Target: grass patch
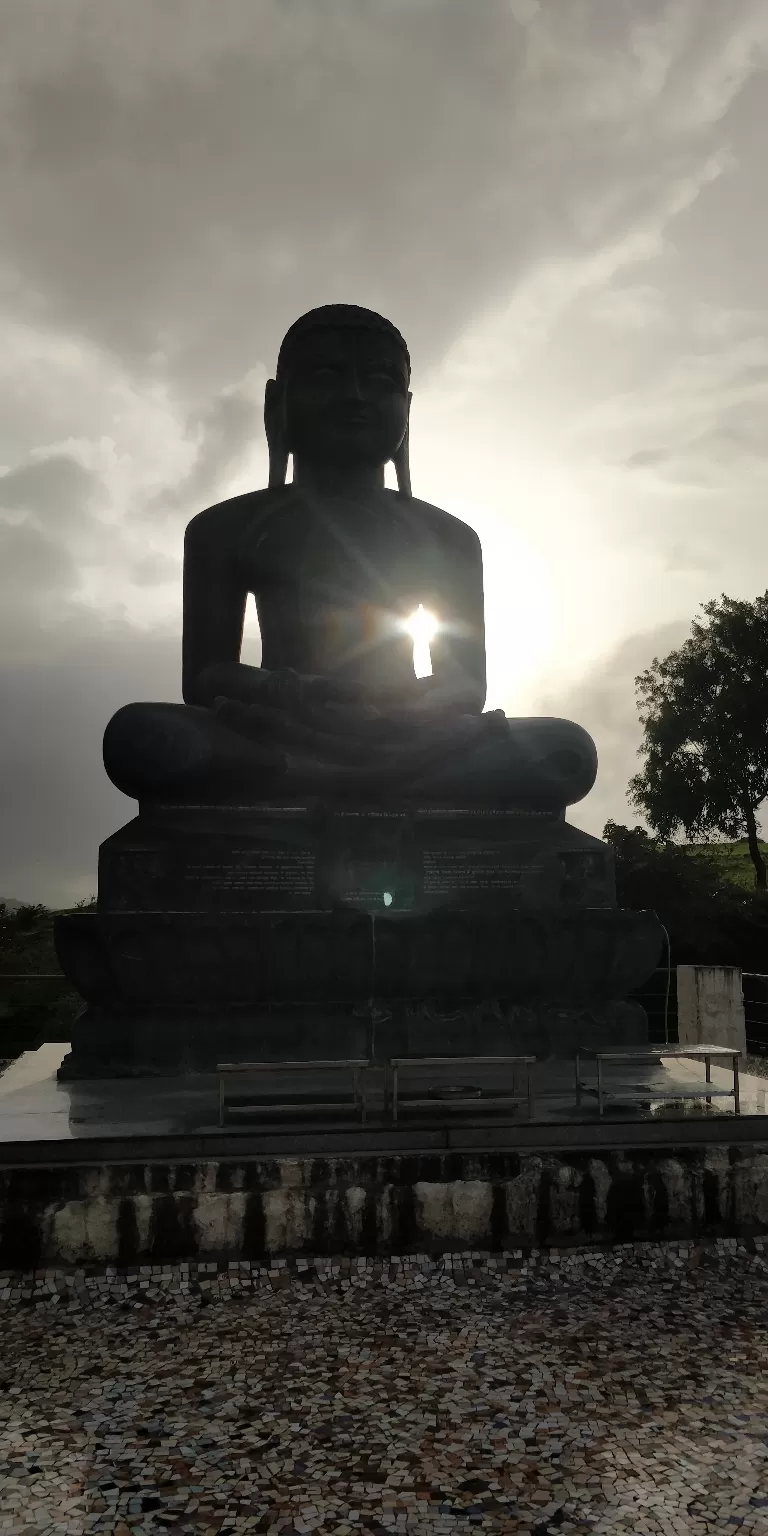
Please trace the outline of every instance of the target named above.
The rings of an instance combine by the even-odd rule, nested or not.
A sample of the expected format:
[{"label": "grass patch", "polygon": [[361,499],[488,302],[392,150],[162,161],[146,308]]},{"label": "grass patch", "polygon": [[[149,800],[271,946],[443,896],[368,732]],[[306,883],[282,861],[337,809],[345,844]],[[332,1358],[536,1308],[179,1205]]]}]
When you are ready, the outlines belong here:
[{"label": "grass patch", "polygon": [[[715,861],[720,869],[723,878],[730,884],[750,890],[755,889],[755,872],[746,840],[739,840],[731,842],[714,842],[687,845],[694,856],[699,852]],[[760,841],[760,848],[764,859],[768,862],[768,843]]]}]

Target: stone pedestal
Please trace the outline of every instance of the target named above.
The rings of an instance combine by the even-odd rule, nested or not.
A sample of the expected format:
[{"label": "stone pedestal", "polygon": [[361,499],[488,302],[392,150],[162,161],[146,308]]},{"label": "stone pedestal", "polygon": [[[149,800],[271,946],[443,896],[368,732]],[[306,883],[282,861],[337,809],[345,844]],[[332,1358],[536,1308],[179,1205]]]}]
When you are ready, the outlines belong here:
[{"label": "stone pedestal", "polygon": [[699,1045],[710,1044],[730,1047],[746,1055],[745,1013],[742,986],[742,973],[740,968],[686,965],[677,967],[677,999],[678,1041],[680,1045]]},{"label": "stone pedestal", "polygon": [[220,1059],[286,1059],[434,1054],[567,1053],[577,1044],[646,1043],[648,1027],[642,1009],[622,1000],[654,971],[663,935],[655,915],[616,910],[611,850],[554,815],[510,810],[419,809],[277,806],[144,807],[138,817],[101,845],[98,911],[58,917],[54,935],[62,967],[86,1000],[61,1075],[78,1076],[211,1070]]}]

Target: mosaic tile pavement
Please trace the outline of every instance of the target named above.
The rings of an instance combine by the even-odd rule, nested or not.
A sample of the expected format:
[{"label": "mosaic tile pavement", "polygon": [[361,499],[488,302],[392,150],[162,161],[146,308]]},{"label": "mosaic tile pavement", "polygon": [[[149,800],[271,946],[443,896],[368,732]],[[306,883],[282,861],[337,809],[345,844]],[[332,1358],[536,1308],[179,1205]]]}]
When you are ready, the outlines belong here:
[{"label": "mosaic tile pavement", "polygon": [[179,1265],[124,1271],[0,1274],[0,1532],[138,1533],[384,1533],[525,1532],[664,1533],[768,1530],[768,1241],[534,1253],[392,1260],[323,1260],[259,1265]]}]

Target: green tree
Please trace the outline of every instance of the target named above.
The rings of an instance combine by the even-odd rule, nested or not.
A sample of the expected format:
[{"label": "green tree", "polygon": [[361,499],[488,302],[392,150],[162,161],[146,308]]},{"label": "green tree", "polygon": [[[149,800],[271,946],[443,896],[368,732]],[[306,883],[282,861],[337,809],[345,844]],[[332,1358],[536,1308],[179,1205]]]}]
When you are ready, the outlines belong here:
[{"label": "green tree", "polygon": [[727,888],[727,882],[715,857],[706,849],[694,849],[662,837],[656,837],[640,826],[629,828],[609,820],[603,829],[603,839],[614,851],[619,906],[637,909],[670,910],[699,908],[717,901]]},{"label": "green tree", "polygon": [[747,971],[764,972],[768,941],[768,900],[765,893],[730,881],[726,868],[711,849],[688,846],[651,835],[640,827],[630,828],[608,821],[602,837],[614,849],[619,906],[631,909],[656,911],[669,936],[673,963],[736,965]]},{"label": "green tree", "polygon": [[694,619],[689,639],[681,647],[653,665],[636,679],[640,719],[645,731],[639,754],[645,758],[645,768],[630,781],[628,795],[631,803],[663,839],[683,830],[689,839],[706,838],[716,833],[731,838],[746,837],[758,887],[766,890],[766,868],[758,841],[758,810],[768,794],[768,591],[751,603],[723,597],[703,605],[704,619]]},{"label": "green tree", "polygon": [[53,913],[41,904],[27,904],[10,913],[0,901],[0,1058],[12,1057],[22,1050],[33,1048],[43,1040],[67,1041],[70,1037],[72,1020],[83,1002],[67,983],[42,978],[58,976],[60,968],[53,941]]}]

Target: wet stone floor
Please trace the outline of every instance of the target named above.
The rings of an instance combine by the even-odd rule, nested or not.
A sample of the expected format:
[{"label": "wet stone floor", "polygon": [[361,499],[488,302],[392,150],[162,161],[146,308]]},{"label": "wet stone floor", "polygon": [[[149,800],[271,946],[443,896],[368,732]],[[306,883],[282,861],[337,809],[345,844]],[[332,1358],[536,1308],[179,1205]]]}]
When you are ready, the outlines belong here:
[{"label": "wet stone floor", "polygon": [[399,1532],[660,1533],[768,1530],[768,1242],[633,1246],[602,1250],[405,1260],[306,1260],[272,1265],[178,1265],[128,1271],[46,1271],[30,1276],[0,1274],[0,1532],[219,1533]]}]

